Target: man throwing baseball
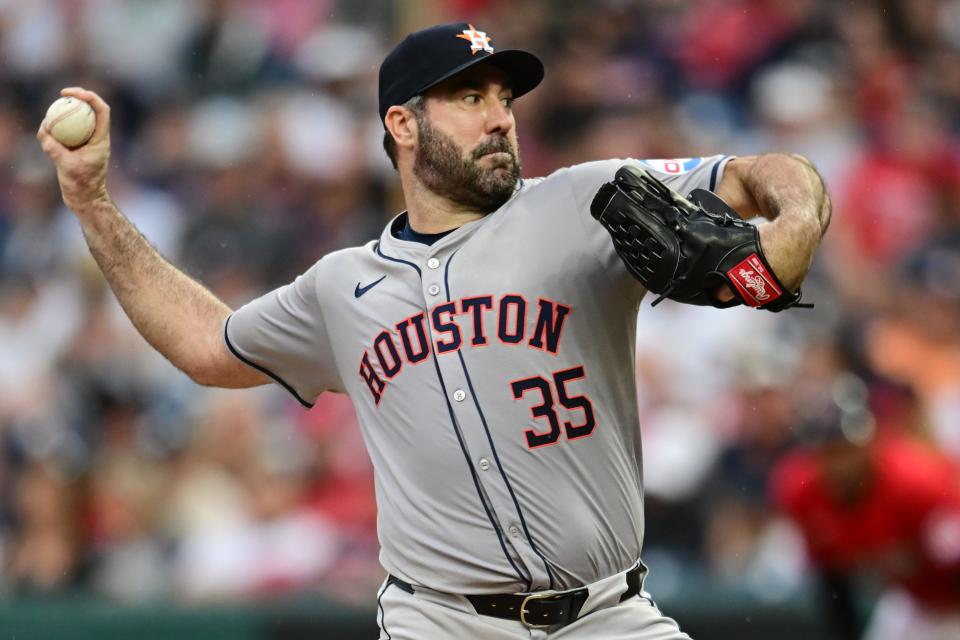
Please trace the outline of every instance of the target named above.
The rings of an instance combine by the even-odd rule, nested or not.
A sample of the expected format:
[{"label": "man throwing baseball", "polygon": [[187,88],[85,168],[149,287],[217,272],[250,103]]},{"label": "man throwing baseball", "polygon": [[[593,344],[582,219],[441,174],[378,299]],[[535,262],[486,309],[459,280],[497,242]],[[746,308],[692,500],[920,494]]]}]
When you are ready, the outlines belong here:
[{"label": "man throwing baseball", "polygon": [[[714,157],[675,162],[614,160],[571,166],[544,178],[522,179],[512,101],[535,88],[544,75],[541,61],[526,51],[495,49],[491,35],[460,22],[414,32],[394,48],[381,65],[379,98],[387,151],[398,170],[407,206],[373,242],[324,256],[293,282],[234,311],[158,255],[112,203],[106,185],[109,145],[109,108],[96,94],[76,87],[62,93],[91,102],[98,116],[89,144],[71,152],[41,130],[38,139],[56,164],[64,201],[77,215],[93,254],[134,325],[152,345],[199,384],[237,388],[277,382],[308,408],[323,391],[347,392],[353,400],[375,470],[382,563],[389,574],[377,596],[381,638],[395,640],[560,638],[666,640],[686,637],[644,591],[642,474],[633,356],[638,305],[646,290],[700,304],[746,303],[772,310],[792,305],[830,217],[829,199],[815,170],[802,158],[780,155],[738,158]],[[715,192],[743,218],[762,215],[771,221],[748,230],[706,192]],[[678,195],[704,189],[690,201]]]}]

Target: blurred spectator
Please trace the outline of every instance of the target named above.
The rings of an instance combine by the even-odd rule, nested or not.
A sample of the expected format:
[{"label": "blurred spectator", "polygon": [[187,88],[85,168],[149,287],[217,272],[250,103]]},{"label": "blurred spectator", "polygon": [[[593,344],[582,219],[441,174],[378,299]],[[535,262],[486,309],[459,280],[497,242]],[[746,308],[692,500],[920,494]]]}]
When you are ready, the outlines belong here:
[{"label": "blurred spectator", "polygon": [[157,599],[169,590],[164,569],[166,559],[163,540],[153,535],[156,528],[155,508],[162,496],[163,473],[159,463],[138,446],[138,418],[143,403],[135,398],[107,397],[102,398],[100,433],[100,442],[92,462],[84,523],[91,556],[91,581],[100,592],[116,601],[135,603]]},{"label": "blurred spectator", "polygon": [[679,39],[685,44],[673,49],[686,79],[692,87],[725,91],[742,89],[751,72],[789,39],[801,27],[817,3],[806,1],[785,4],[766,0],[738,0],[734,2],[721,2],[717,0],[699,0],[689,6]]},{"label": "blurred spectator", "polygon": [[269,593],[278,589],[311,586],[333,564],[340,542],[338,532],[326,518],[305,506],[307,451],[290,425],[267,419],[260,394],[239,394],[235,392],[214,392],[200,417],[194,442],[179,463],[174,486],[168,487],[166,523],[179,543],[174,556],[174,579],[179,597],[188,600],[207,600]]},{"label": "blurred spectator", "polygon": [[872,402],[867,403],[867,387],[853,377],[834,387],[834,407],[821,420],[804,426],[801,436],[808,444],[783,460],[774,473],[771,485],[774,502],[802,529],[812,561],[821,573],[826,602],[844,638],[859,638],[859,620],[849,582],[867,572],[892,589],[879,603],[864,638],[871,640],[921,640],[957,637],[960,632],[960,478],[957,467],[935,448],[908,432],[909,426],[889,419],[898,416],[894,404],[913,401],[908,390],[887,386],[874,389]]},{"label": "blurred spectator", "polygon": [[902,274],[898,287],[890,289],[893,295],[889,311],[865,324],[864,333],[866,354],[875,370],[916,390],[928,419],[928,428],[935,441],[956,459],[960,461],[960,436],[956,428],[960,415],[960,308],[956,301],[960,289],[960,270],[950,268],[950,263],[960,260],[960,252],[945,249],[926,254]]},{"label": "blurred spectator", "polygon": [[858,278],[853,287],[875,280],[875,274],[892,267],[940,233],[957,226],[960,203],[960,150],[950,140],[943,119],[934,111],[923,105],[917,105],[900,112],[882,133],[883,137],[858,160],[845,180],[845,189],[839,194],[844,216],[838,223],[837,238],[846,244],[844,269],[848,278]]},{"label": "blurred spectator", "polygon": [[14,495],[14,516],[18,531],[9,544],[6,574],[7,587],[18,595],[54,595],[65,592],[81,581],[81,550],[79,537],[75,486],[58,471],[39,462],[28,466],[17,480]]}]

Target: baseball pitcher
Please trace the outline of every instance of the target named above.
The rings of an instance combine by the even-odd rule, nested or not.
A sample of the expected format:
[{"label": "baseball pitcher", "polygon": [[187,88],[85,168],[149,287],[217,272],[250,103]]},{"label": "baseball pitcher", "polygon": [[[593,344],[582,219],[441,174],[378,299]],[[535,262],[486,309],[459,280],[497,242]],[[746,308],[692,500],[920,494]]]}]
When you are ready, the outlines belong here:
[{"label": "baseball pitcher", "polygon": [[[130,318],[149,343],[199,384],[237,388],[277,382],[307,408],[326,390],[350,394],[375,468],[382,564],[389,574],[377,596],[380,638],[396,640],[558,638],[672,640],[686,637],[643,588],[646,569],[640,558],[644,527],[641,452],[633,359],[637,311],[646,290],[687,303],[782,310],[799,302],[798,290],[830,218],[830,202],[816,170],[803,158],[786,155],[594,162],[565,168],[547,177],[522,179],[513,102],[540,84],[544,70],[539,58],[522,50],[498,50],[491,35],[468,23],[439,25],[410,35],[389,52],[379,71],[379,107],[386,150],[398,171],[407,207],[370,243],[325,255],[293,282],[234,311],[158,255],[112,202],[105,183],[109,152],[109,108],[95,93],[76,87],[62,93],[90,102],[98,117],[91,142],[71,152],[42,130],[37,136],[57,167],[63,198],[78,217],[91,251]],[[759,215],[770,221],[755,227],[741,220]]]}]

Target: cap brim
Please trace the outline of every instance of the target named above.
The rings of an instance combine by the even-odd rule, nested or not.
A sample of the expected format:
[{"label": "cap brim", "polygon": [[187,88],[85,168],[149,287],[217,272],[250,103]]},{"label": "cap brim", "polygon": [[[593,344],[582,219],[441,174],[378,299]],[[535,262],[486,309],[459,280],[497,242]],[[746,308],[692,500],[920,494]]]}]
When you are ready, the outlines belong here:
[{"label": "cap brim", "polygon": [[492,54],[471,60],[455,68],[446,74],[423,87],[415,95],[421,94],[440,83],[478,64],[488,63],[502,70],[508,77],[514,98],[518,98],[536,88],[544,77],[544,66],[538,57],[531,53],[523,50],[512,49],[499,51]]}]

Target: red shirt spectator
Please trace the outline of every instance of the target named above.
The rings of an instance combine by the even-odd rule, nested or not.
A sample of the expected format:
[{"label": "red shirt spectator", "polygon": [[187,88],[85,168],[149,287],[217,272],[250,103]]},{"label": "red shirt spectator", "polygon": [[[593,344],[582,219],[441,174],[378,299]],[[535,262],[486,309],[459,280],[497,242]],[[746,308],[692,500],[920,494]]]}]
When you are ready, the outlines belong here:
[{"label": "red shirt spectator", "polygon": [[813,560],[821,570],[836,574],[848,574],[864,570],[875,570],[887,581],[904,589],[926,608],[940,610],[960,608],[960,487],[957,470],[945,456],[923,443],[901,437],[889,436],[862,447],[844,441],[827,443],[814,450],[800,450],[788,456],[777,466],[772,477],[773,500],[802,530]]}]

